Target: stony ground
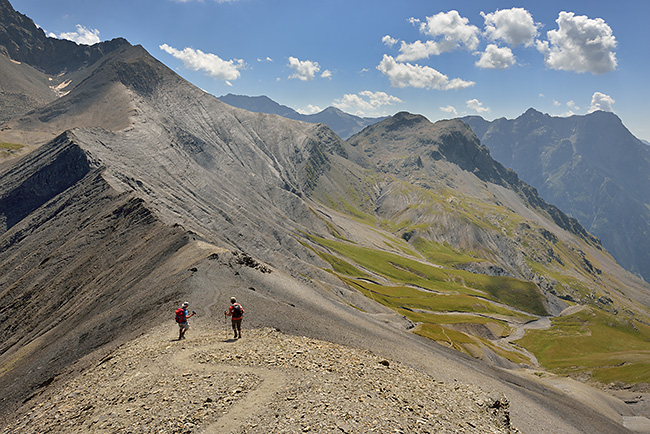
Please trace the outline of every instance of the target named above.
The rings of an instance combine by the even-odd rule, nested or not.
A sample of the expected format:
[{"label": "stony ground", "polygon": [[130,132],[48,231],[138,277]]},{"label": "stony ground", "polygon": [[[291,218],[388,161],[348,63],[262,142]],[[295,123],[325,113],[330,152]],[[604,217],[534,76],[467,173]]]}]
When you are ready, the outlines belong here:
[{"label": "stony ground", "polygon": [[1,433],[221,433],[429,433],[498,433],[517,432],[509,424],[507,400],[502,396],[486,393],[473,386],[460,383],[444,383],[396,362],[380,358],[371,353],[312,339],[287,335],[270,328],[244,331],[243,339],[235,340],[222,328],[216,332],[198,321],[183,341],[177,341],[173,324],[163,326],[125,345],[67,381],[56,380],[42,393],[27,401]]}]

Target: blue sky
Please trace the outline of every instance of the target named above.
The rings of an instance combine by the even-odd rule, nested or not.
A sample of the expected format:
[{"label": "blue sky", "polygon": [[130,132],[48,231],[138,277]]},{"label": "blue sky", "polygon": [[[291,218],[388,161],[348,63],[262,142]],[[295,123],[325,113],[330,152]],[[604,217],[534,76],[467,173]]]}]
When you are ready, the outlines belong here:
[{"label": "blue sky", "polygon": [[475,113],[490,120],[501,117],[515,118],[531,107],[555,116],[585,114],[598,108],[615,112],[637,137],[650,141],[650,73],[650,40],[645,29],[650,7],[649,0],[620,1],[584,0],[509,1],[312,0],[83,0],[10,0],[15,9],[29,16],[50,35],[86,43],[122,37],[147,49],[151,54],[192,83],[217,97],[227,93],[267,97],[307,114],[333,105],[352,114],[372,117],[403,111],[423,114],[432,121]]}]

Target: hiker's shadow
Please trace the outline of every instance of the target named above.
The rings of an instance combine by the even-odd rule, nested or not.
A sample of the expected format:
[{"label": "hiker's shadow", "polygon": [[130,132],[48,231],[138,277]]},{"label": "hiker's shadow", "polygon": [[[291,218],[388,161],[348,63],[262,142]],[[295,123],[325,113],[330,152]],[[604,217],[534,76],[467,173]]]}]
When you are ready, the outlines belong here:
[{"label": "hiker's shadow", "polygon": [[228,338],[224,340],[224,342],[229,343],[233,343],[238,341],[240,339],[234,338]]}]

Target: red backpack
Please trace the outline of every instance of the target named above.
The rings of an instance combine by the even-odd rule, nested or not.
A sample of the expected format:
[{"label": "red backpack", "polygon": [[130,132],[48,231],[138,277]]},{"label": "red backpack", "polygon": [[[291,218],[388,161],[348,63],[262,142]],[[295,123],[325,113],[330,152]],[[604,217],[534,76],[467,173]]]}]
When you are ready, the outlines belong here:
[{"label": "red backpack", "polygon": [[179,308],[175,311],[176,317],[175,319],[177,323],[182,323],[186,322],[185,311],[183,308]]}]

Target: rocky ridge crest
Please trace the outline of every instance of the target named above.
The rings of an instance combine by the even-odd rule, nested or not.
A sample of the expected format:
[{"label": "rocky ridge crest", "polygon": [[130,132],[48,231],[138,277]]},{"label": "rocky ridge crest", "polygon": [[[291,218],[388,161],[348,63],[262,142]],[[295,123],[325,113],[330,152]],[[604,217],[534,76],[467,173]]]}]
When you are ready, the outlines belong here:
[{"label": "rocky ridge crest", "polygon": [[510,424],[509,401],[498,392],[488,393],[467,384],[439,381],[395,361],[376,356],[372,353],[309,338],[287,335],[270,328],[245,330],[242,340],[229,339],[231,333],[208,329],[216,325],[200,320],[194,323],[185,341],[176,341],[172,323],[161,326],[91,363],[81,373],[56,378],[44,392],[29,397],[2,433],[7,434],[53,432],[81,433],[109,431],[115,433],[129,432],[150,433],[234,432],[252,434],[291,432],[458,433],[518,433]]}]

